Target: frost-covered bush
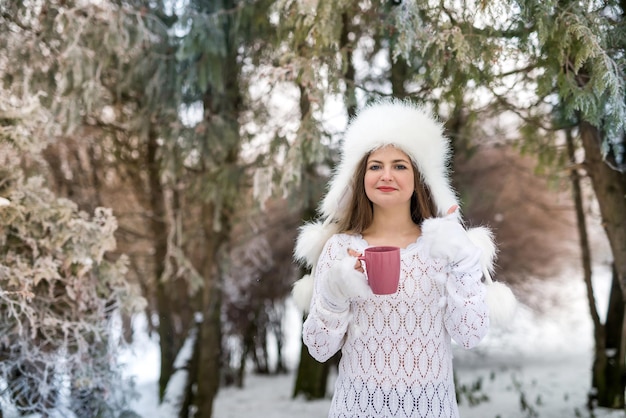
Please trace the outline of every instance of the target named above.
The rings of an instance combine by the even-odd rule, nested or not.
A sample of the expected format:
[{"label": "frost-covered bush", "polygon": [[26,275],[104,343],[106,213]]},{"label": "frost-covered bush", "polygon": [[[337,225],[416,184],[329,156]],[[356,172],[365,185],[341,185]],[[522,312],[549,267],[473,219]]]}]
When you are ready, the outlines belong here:
[{"label": "frost-covered bush", "polygon": [[19,412],[47,414],[51,410],[71,411],[78,417],[113,417],[122,411],[128,388],[121,378],[116,358],[117,341],[111,321],[117,310],[130,311],[142,308],[143,301],[125,279],[126,257],[114,259],[106,256],[115,248],[114,232],[118,225],[110,210],[99,207],[92,216],[80,211],[72,201],[57,197],[45,187],[42,178],[34,177],[24,180],[20,174],[7,170],[5,165],[0,171],[0,389]]},{"label": "frost-covered bush", "polygon": [[[95,90],[101,85],[87,77],[92,73],[84,69],[96,64],[100,75],[102,60],[93,60],[94,51],[81,46],[96,22],[109,22],[108,6],[83,7],[71,2],[4,2],[0,25],[4,30],[0,43],[0,70],[2,82],[0,86],[0,417],[7,401],[21,413],[39,413],[43,416],[89,418],[121,416],[129,386],[122,378],[116,354],[120,332],[113,323],[118,314],[142,309],[144,301],[125,278],[127,258],[114,253],[117,222],[110,209],[98,208],[92,214],[82,213],[74,202],[58,197],[46,187],[43,177],[46,167],[41,153],[52,141],[63,140],[63,132],[72,131],[66,119],[76,124],[93,103],[67,96],[73,86],[77,90],[86,85],[86,96],[96,102],[101,99]],[[74,74],[63,76],[64,66],[72,67]],[[102,40],[91,37],[92,45],[103,46]],[[118,20],[113,20],[111,27],[117,28]]]}]

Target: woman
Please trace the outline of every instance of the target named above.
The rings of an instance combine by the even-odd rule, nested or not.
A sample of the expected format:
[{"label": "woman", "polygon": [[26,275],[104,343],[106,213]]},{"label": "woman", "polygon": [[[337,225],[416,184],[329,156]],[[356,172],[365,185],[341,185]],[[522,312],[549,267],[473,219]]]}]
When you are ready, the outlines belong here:
[{"label": "woman", "polygon": [[[483,274],[488,279],[495,251],[489,230],[475,227],[469,234],[459,223],[456,196],[449,183],[446,166],[450,153],[447,139],[442,134],[442,127],[421,108],[404,101],[388,100],[369,105],[352,121],[345,135],[341,161],[332,178],[320,209],[321,220],[302,229],[296,247],[296,257],[312,265],[314,281],[308,315],[303,327],[303,340],[313,357],[323,362],[340,350],[342,354],[329,417],[458,417],[453,378],[451,339],[468,349],[477,345],[488,331],[489,319],[485,288],[481,281]],[[397,292],[390,295],[374,295],[368,285],[363,266],[358,257],[367,247],[380,245],[401,247],[401,275]],[[300,284],[294,293],[297,297],[305,285]]]}]

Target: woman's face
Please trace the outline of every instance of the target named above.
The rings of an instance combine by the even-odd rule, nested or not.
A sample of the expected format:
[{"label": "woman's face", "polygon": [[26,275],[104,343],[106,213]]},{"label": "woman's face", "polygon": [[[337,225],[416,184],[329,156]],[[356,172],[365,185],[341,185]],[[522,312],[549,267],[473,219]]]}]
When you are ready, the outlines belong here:
[{"label": "woman's face", "polygon": [[364,179],[364,186],[366,194],[370,201],[376,206],[384,208],[390,208],[405,205],[410,206],[410,200],[414,190],[414,171],[409,157],[404,152],[393,146],[387,146],[371,153],[368,157]]}]

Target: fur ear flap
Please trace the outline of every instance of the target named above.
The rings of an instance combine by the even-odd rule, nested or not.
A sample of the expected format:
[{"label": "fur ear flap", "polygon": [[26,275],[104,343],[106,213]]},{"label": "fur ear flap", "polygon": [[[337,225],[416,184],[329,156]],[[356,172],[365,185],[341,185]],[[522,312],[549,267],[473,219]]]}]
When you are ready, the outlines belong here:
[{"label": "fur ear flap", "polygon": [[482,249],[481,260],[482,271],[485,278],[486,292],[486,300],[489,310],[490,323],[494,326],[499,327],[506,327],[512,320],[517,309],[517,301],[513,293],[509,287],[500,282],[493,281],[492,277],[494,270],[494,263],[497,251],[491,230],[485,227],[476,227],[468,229],[468,235],[471,241],[477,246]]},{"label": "fur ear flap", "polygon": [[[294,258],[301,263],[314,270],[316,264],[325,244],[331,236],[337,232],[336,223],[316,221],[304,225],[300,228],[300,232],[297,239],[294,251]],[[305,313],[309,311],[313,290],[314,280],[312,275],[307,274],[294,283],[291,293],[298,308]]]},{"label": "fur ear flap", "polygon": [[305,313],[309,310],[312,297],[314,281],[313,277],[308,274],[295,282],[292,288],[292,296],[296,305],[301,311]]},{"label": "fur ear flap", "polygon": [[313,267],[317,261],[322,251],[325,244],[331,236],[337,232],[336,224],[332,223],[323,223],[320,221],[315,221],[304,225],[300,228],[300,232],[297,239],[294,251],[294,258],[308,267]]},{"label": "fur ear flap", "polygon": [[469,238],[471,242],[482,250],[481,258],[480,261],[485,280],[489,283],[493,282],[491,278],[494,271],[494,266],[497,250],[494,241],[493,234],[489,228],[483,226],[479,227],[473,227],[468,229],[467,232]]},{"label": "fur ear flap", "polygon": [[486,284],[486,300],[489,310],[490,325],[502,328],[509,326],[517,310],[518,303],[513,293],[509,287],[500,282],[495,281],[488,284]]}]

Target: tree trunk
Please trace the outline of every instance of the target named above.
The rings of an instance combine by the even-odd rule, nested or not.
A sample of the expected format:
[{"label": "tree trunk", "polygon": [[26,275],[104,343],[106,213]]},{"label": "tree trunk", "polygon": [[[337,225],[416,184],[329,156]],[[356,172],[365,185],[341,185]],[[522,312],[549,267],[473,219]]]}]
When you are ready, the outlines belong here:
[{"label": "tree trunk", "polygon": [[[609,165],[603,158],[600,147],[602,138],[598,129],[587,122],[583,121],[580,125],[580,131],[583,147],[585,151],[585,165],[592,182],[593,187],[599,206],[602,218],[602,223],[606,233],[612,253],[614,262],[614,280],[618,285],[621,295],[626,294],[626,174],[613,169]],[[607,338],[610,334],[611,344],[615,345],[615,353],[611,352],[611,361],[607,361],[605,373],[594,374],[595,386],[598,405],[603,407],[623,409],[625,405],[624,392],[625,388],[626,324],[624,312],[625,306],[623,300],[612,307],[619,312],[619,317],[608,319],[605,325]],[[618,297],[613,293],[613,298]]]},{"label": "tree trunk", "polygon": [[204,69],[220,77],[211,79],[202,94],[205,124],[210,127],[202,147],[208,158],[202,157],[204,161],[199,178],[202,183],[208,183],[217,189],[217,195],[200,196],[202,208],[202,230],[204,245],[202,249],[204,256],[200,270],[203,278],[200,301],[202,321],[199,327],[198,368],[195,372],[196,391],[193,402],[196,408],[195,418],[211,418],[214,400],[220,386],[221,364],[221,322],[222,280],[220,268],[220,261],[229,240],[238,192],[238,178],[224,178],[220,180],[233,183],[216,185],[216,173],[232,172],[237,173],[241,143],[239,120],[243,102],[239,81],[241,65],[238,61],[239,40],[237,36],[237,12],[238,3],[233,0],[212,2],[193,1],[198,10],[216,20],[214,28],[223,38],[223,50],[215,54],[209,53],[203,57],[220,67],[217,72],[211,63],[211,69]]},{"label": "tree trunk", "polygon": [[235,383],[238,388],[243,388],[244,384],[245,370],[247,362],[247,358],[251,351],[254,350],[254,333],[256,332],[256,328],[253,322],[251,320],[246,328],[243,337],[242,348],[242,352],[239,367],[237,371],[237,375]]},{"label": "tree trunk", "polygon": [[194,389],[197,378],[197,370],[199,370],[199,360],[200,346],[201,342],[199,336],[201,321],[197,321],[194,325],[196,329],[196,334],[193,348],[193,352],[188,367],[189,373],[188,371],[186,386],[184,392],[184,398],[182,401],[182,405],[177,418],[187,418],[191,416],[190,412],[194,401]]},{"label": "tree trunk", "polygon": [[[620,351],[620,346],[624,337],[623,329],[624,319],[624,299],[620,288],[616,270],[613,265],[613,274],[606,323],[606,336],[603,342],[604,348],[603,352],[601,356],[603,363],[593,370],[593,380],[595,391],[595,401],[598,406],[619,409],[624,408],[624,373],[623,362],[624,353]],[[620,357],[622,360],[622,365],[620,367]]]},{"label": "tree trunk", "polygon": [[[580,175],[576,167],[577,163],[575,155],[575,148],[571,130],[567,130],[566,137],[567,154],[571,165],[570,177],[572,188],[572,192],[578,229],[584,280],[586,286],[588,305],[593,324],[594,342],[594,358],[592,368],[592,392],[589,397],[589,405],[591,409],[599,396],[605,397],[607,391],[607,383],[605,376],[607,370],[606,329],[600,319],[595,300],[592,282],[592,256],[588,236],[586,218],[584,210],[584,205],[580,183]],[[610,294],[613,294],[616,282],[615,280]],[[609,308],[609,316],[611,312]]]},{"label": "tree trunk", "polygon": [[228,235],[228,229],[221,229],[218,233],[214,229],[214,223],[216,207],[214,203],[204,203],[202,209],[203,229],[205,244],[204,250],[206,255],[203,261],[201,271],[204,281],[201,291],[201,306],[202,320],[199,325],[198,346],[198,367],[195,371],[196,392],[193,401],[196,408],[195,418],[210,418],[212,414],[213,402],[219,388],[220,377],[221,331],[220,309],[221,305],[221,291],[218,259],[220,246]]},{"label": "tree trunk", "polygon": [[[283,374],[288,372],[283,353],[283,344],[285,340],[284,332],[283,328],[282,319],[284,316],[284,305],[281,305],[280,310],[278,313],[278,319],[272,316],[273,329],[276,336],[276,342],[277,360],[275,372],[277,374]],[[276,302],[274,302],[273,309],[276,309]]]},{"label": "tree trunk", "polygon": [[173,314],[169,286],[169,282],[163,281],[161,277],[165,269],[165,261],[167,254],[167,233],[168,229],[166,221],[165,204],[163,188],[160,181],[160,165],[157,155],[158,148],[157,135],[150,131],[148,140],[146,158],[149,188],[149,199],[150,209],[149,226],[152,238],[154,251],[153,262],[154,279],[156,283],[156,296],[159,319],[158,327],[160,351],[159,399],[162,401],[169,380],[174,371],[174,363],[176,355],[175,333],[172,318]]},{"label": "tree trunk", "polygon": [[409,70],[408,64],[407,64],[405,59],[401,56],[398,56],[394,61],[392,56],[391,56],[393,52],[390,50],[391,71],[390,78],[391,83],[392,87],[392,93],[393,97],[399,98],[403,99],[409,97],[409,93],[407,92],[405,84],[408,76]]},{"label": "tree trunk", "polygon": [[[310,354],[303,341],[301,347],[300,361],[296,375],[293,393],[294,398],[302,394],[307,399],[320,399],[326,396],[327,379],[330,368],[328,362],[323,364],[316,361]],[[300,100],[299,104],[302,122],[310,116],[310,102],[307,95],[305,86],[299,84],[300,94]],[[311,201],[305,202],[302,216],[304,221],[309,221],[314,219],[318,203],[316,198],[311,198]],[[317,180],[316,170],[313,165],[309,165],[304,168],[304,173],[303,178],[311,182]],[[312,196],[312,194],[306,194],[306,196]],[[303,269],[300,273],[304,274]]]},{"label": "tree trunk", "polygon": [[331,366],[331,362],[319,363],[310,355],[306,346],[302,344],[300,357],[300,361],[296,377],[293,395],[294,398],[302,394],[307,400],[318,399],[323,399],[326,395],[327,384],[329,373]]},{"label": "tree trunk", "polygon": [[[351,29],[350,17],[345,11],[342,15],[342,30],[340,40],[341,49],[345,51],[344,60],[346,64],[345,67],[344,80],[346,85],[346,89],[344,95],[344,103],[350,118],[356,114],[357,108],[356,88],[355,77],[356,71],[353,64],[353,57],[354,45],[349,36]],[[301,104],[301,111],[302,107],[302,101]],[[305,113],[300,114],[305,115]]]}]

